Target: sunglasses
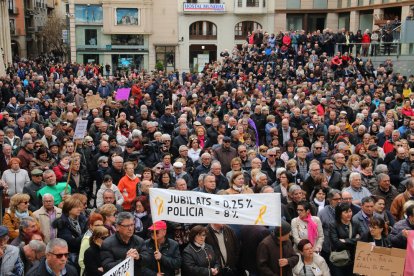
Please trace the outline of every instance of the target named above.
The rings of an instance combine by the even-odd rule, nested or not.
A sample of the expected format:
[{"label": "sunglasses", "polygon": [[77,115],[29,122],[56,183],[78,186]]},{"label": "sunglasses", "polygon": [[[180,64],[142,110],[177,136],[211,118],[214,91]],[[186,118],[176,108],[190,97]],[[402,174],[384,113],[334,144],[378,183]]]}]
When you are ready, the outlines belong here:
[{"label": "sunglasses", "polygon": [[67,258],[68,258],[69,254],[70,253],[64,253],[56,254],[52,252],[48,252],[51,254],[55,256],[56,256],[56,258],[60,259],[64,257]]},{"label": "sunglasses", "polygon": [[26,202],[19,202],[25,204],[26,205],[30,202],[24,201]]}]

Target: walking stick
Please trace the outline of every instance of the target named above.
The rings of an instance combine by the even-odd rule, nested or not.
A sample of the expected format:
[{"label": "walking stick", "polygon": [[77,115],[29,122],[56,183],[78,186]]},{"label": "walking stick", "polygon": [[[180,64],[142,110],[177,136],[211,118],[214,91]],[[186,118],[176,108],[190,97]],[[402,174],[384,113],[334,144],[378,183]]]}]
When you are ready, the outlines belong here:
[{"label": "walking stick", "polygon": [[[156,233],[156,226],[154,222],[153,233],[154,231],[154,239],[156,251],[159,251],[158,246],[157,236]],[[157,262],[158,273],[161,273],[160,264],[159,260],[156,260]]]}]

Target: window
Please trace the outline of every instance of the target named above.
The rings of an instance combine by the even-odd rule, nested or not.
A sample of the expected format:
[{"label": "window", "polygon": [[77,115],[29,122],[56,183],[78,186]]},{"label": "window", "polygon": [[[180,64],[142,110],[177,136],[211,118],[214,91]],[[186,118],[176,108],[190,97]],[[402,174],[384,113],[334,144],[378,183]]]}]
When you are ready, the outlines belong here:
[{"label": "window", "polygon": [[97,30],[95,29],[85,29],[85,45],[96,46],[97,44]]},{"label": "window", "polygon": [[160,62],[161,63],[163,64],[164,68],[165,68],[170,71],[175,69],[175,47],[167,46],[156,46],[156,63]]},{"label": "window", "polygon": [[238,0],[238,5],[236,6],[241,7],[242,7],[243,0]]},{"label": "window", "polygon": [[16,35],[16,28],[15,19],[9,19],[10,31],[11,35]]},{"label": "window", "polygon": [[220,0],[210,0],[210,3],[217,4],[221,3],[220,2]]},{"label": "window", "polygon": [[8,0],[8,9],[11,11],[13,11],[14,7],[14,0]]},{"label": "window", "polygon": [[185,2],[190,3],[197,3],[197,0],[188,0]]},{"label": "window", "polygon": [[289,9],[300,9],[301,7],[301,0],[288,0],[286,3],[286,8]]},{"label": "window", "polygon": [[327,9],[328,5],[327,0],[314,0],[314,9]]},{"label": "window", "polygon": [[261,0],[246,0],[246,6],[249,7],[259,7],[259,1]]},{"label": "window", "polygon": [[114,45],[144,45],[144,35],[129,35],[123,34],[121,35],[111,35],[111,44]]},{"label": "window", "polygon": [[239,39],[238,40],[242,39],[246,39],[246,38],[248,35],[248,33],[258,29],[262,29],[262,25],[260,23],[253,21],[244,21],[237,23],[235,26],[235,39]]},{"label": "window", "polygon": [[217,28],[215,24],[211,22],[207,21],[197,21],[190,25],[189,29],[190,39],[216,39],[217,37]]}]

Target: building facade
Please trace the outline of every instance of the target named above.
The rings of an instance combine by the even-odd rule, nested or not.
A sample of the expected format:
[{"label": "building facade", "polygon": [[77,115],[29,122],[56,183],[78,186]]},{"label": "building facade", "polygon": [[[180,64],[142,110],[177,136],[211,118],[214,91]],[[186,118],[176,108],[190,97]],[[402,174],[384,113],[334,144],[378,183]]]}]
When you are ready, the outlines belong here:
[{"label": "building facade", "polygon": [[410,0],[283,0],[276,1],[275,14],[275,28],[285,30],[301,30],[310,31],[321,30],[327,27],[335,31],[339,28],[343,28],[355,32],[359,29],[363,31],[367,29],[371,30],[382,27],[389,20],[393,21],[396,17],[403,22],[410,13],[414,1]]},{"label": "building facade", "polygon": [[180,39],[179,46],[180,55],[179,64],[180,71],[193,71],[201,69],[205,62],[213,61],[220,57],[220,52],[226,49],[231,52],[235,44],[239,45],[244,43],[249,32],[258,28],[273,31],[275,19],[275,1],[263,0],[229,0],[225,1],[221,0],[188,0],[190,1],[179,0],[178,5],[178,13],[179,35]]},{"label": "building facade", "polygon": [[127,69],[148,70],[154,68],[158,59],[167,70],[175,70],[176,51],[178,43],[176,5],[176,1],[160,0],[155,1],[149,0],[142,0],[136,1],[126,0],[96,1],[77,0],[69,2],[70,26],[70,45],[71,61],[82,63],[94,63],[111,66],[112,71]]}]

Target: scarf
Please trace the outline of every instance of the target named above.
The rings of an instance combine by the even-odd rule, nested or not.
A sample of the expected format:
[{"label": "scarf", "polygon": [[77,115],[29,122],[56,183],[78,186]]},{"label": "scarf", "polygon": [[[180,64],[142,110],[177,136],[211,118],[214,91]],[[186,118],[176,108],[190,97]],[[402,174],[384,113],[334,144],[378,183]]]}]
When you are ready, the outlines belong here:
[{"label": "scarf", "polygon": [[139,233],[143,231],[143,224],[141,220],[141,219],[147,215],[147,213],[146,211],[142,213],[136,213],[136,212],[134,213],[135,223],[135,230],[138,234]]},{"label": "scarf", "polygon": [[25,218],[29,217],[29,213],[28,211],[22,212],[18,212],[20,211],[15,210],[15,213],[16,217],[17,217],[21,220]]},{"label": "scarf", "polygon": [[317,225],[312,219],[312,218],[311,214],[307,214],[309,215],[305,218],[300,220],[307,222],[308,234],[308,238],[312,245],[315,246],[315,243],[318,236]]},{"label": "scarf", "polygon": [[201,244],[198,243],[194,241],[194,243],[193,241],[194,245],[202,249],[206,248],[205,247],[205,243]]},{"label": "scarf", "polygon": [[60,164],[64,170],[68,170],[70,166],[70,164],[64,165],[61,161]]},{"label": "scarf", "polygon": [[201,149],[204,149],[205,141],[205,135],[201,136],[198,136],[198,138],[199,144]]},{"label": "scarf", "polygon": [[322,210],[322,208],[323,210],[325,206],[325,202],[324,200],[322,201],[318,201],[316,197],[314,198],[314,202],[318,207],[318,212]]},{"label": "scarf", "polygon": [[232,188],[236,191],[240,193],[242,192],[243,188],[244,187],[239,187],[235,185],[232,185]]},{"label": "scarf", "polygon": [[69,223],[74,230],[80,235],[81,235],[81,227],[80,227],[78,219],[73,219],[69,217],[68,218]]}]

